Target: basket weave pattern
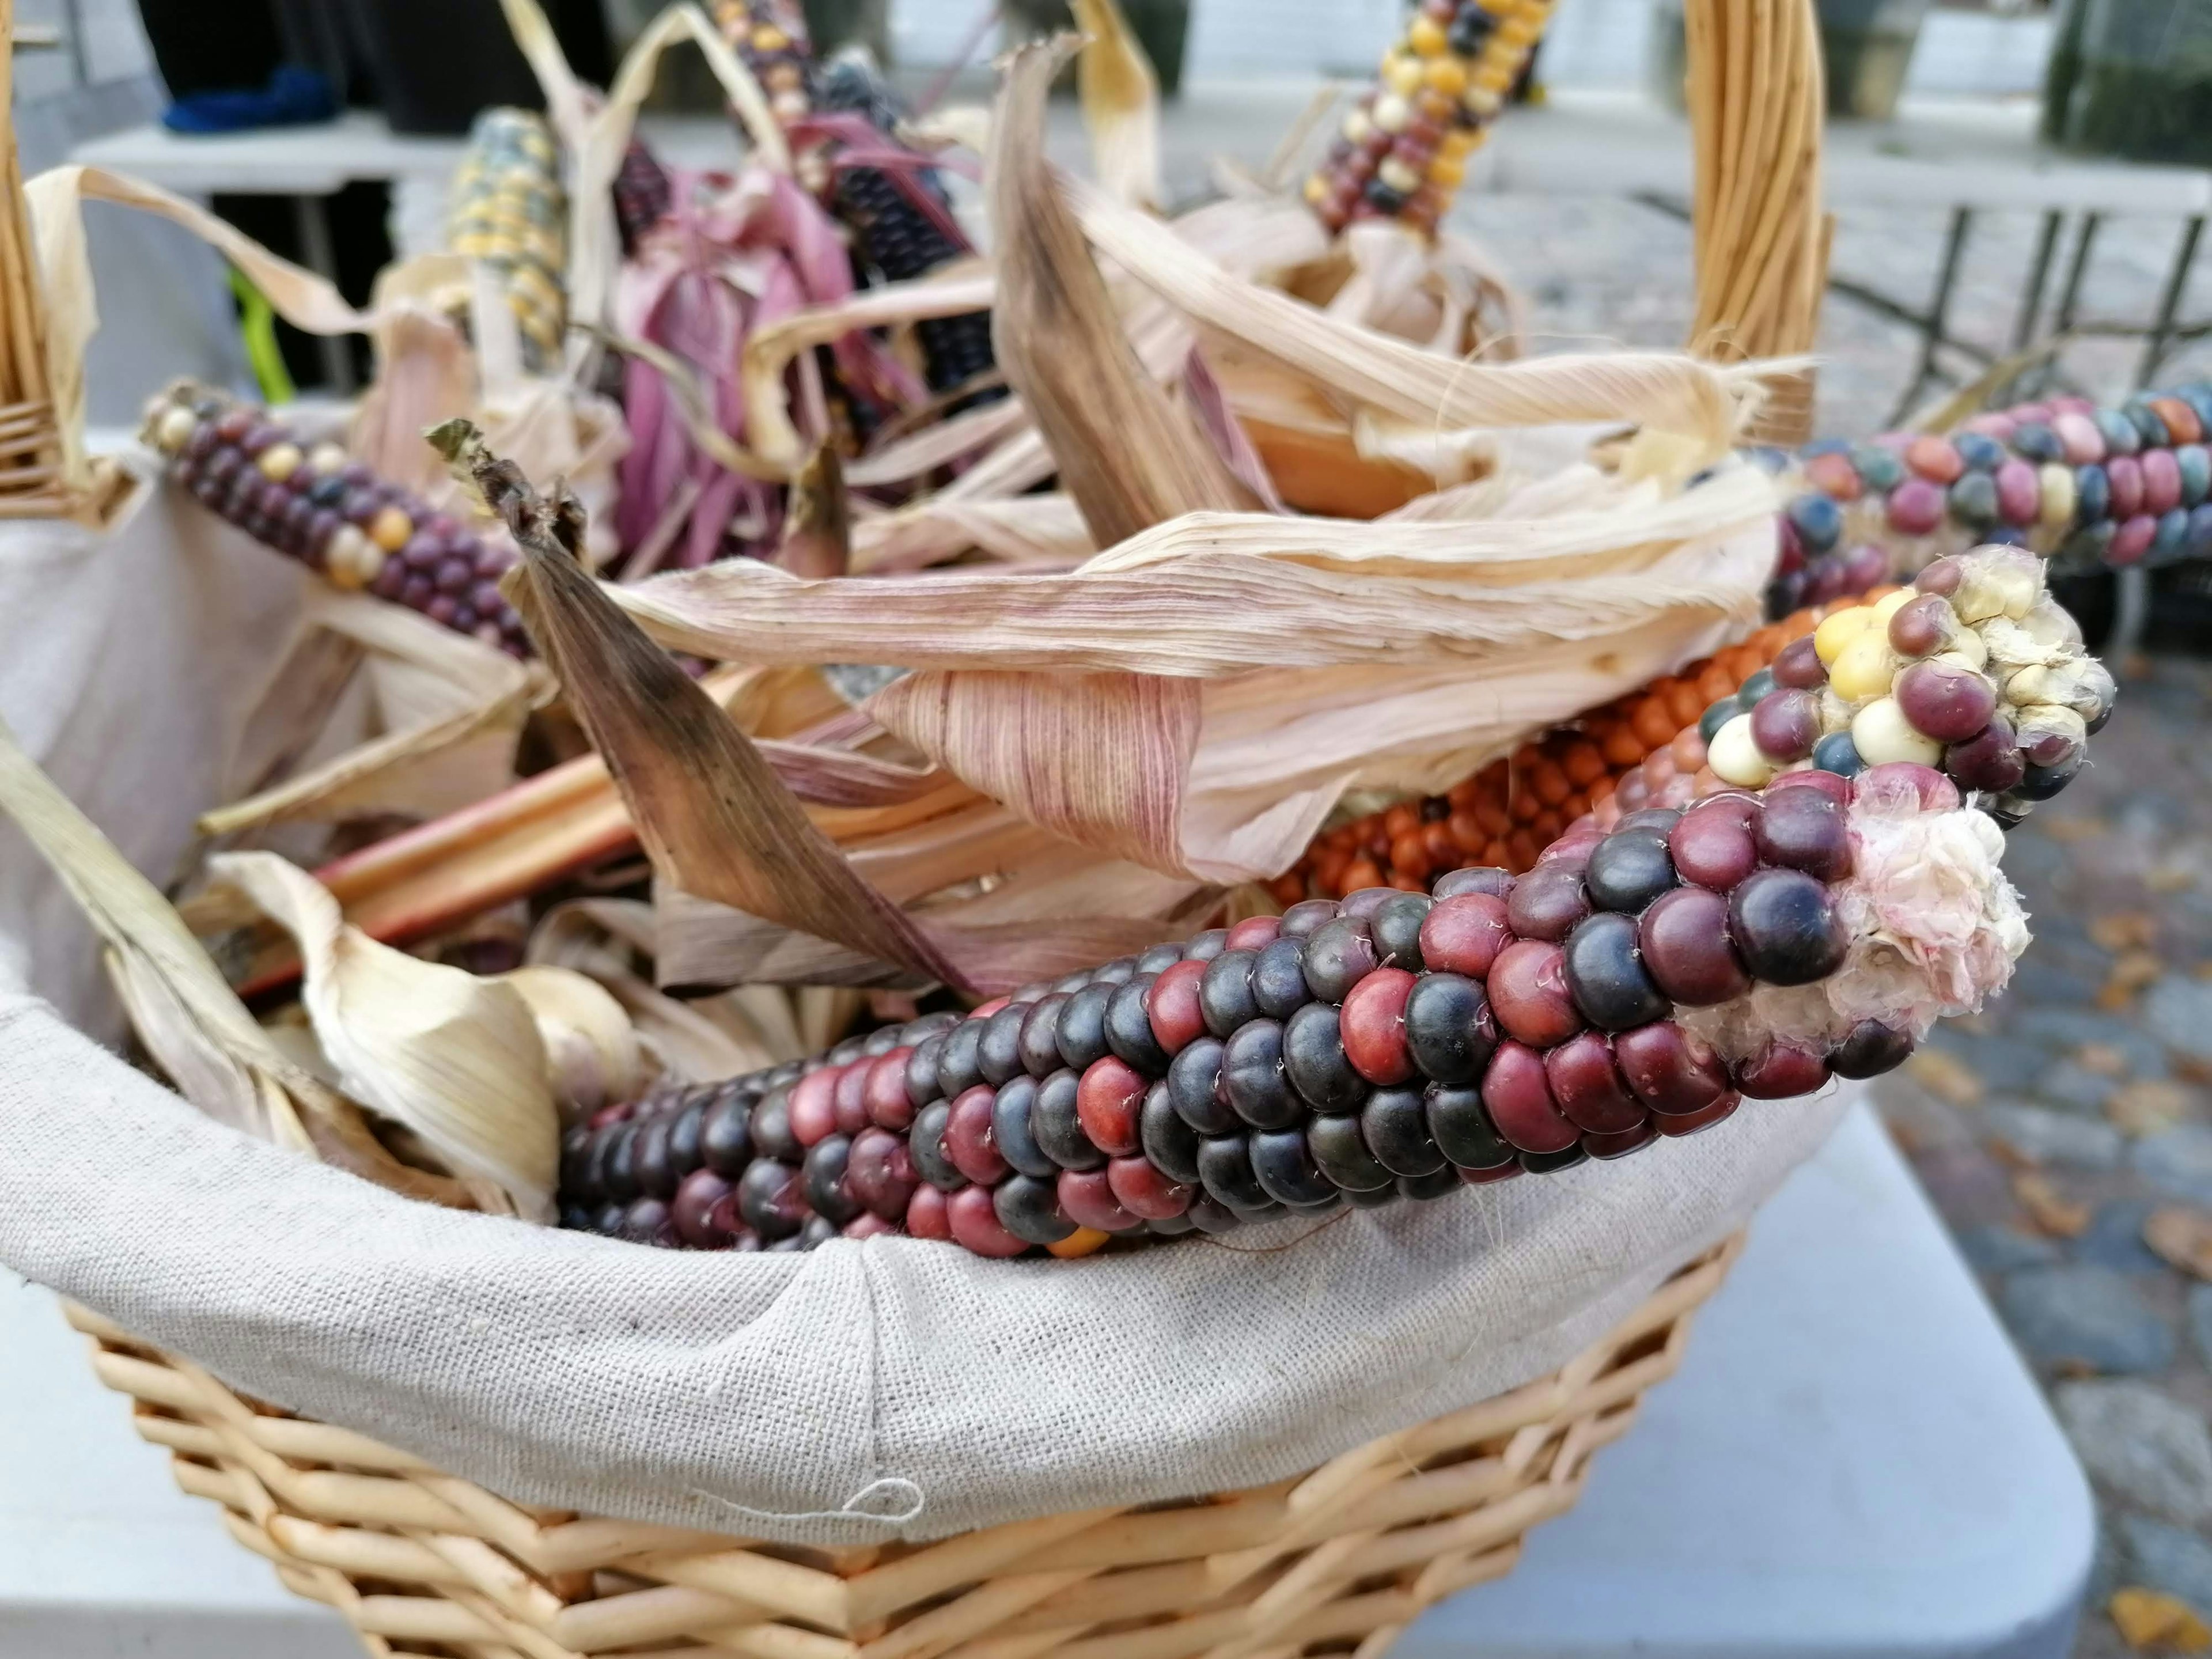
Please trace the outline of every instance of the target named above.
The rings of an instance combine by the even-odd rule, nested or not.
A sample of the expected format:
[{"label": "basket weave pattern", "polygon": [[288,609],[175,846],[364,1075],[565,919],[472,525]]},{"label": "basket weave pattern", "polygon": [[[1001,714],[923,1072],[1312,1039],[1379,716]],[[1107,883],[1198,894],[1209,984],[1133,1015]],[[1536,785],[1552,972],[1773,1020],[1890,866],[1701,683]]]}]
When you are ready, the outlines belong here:
[{"label": "basket weave pattern", "polygon": [[143,1438],[170,1449],[179,1486],[218,1503],[234,1537],[270,1561],[290,1589],[341,1611],[373,1655],[459,1653],[471,1659],[575,1659],[617,1651],[791,1659],[1277,1659],[1343,1651],[1373,1659],[1428,1605],[1511,1570],[1528,1528],[1566,1511],[1580,1496],[1590,1455],[1628,1430],[1644,1391],[1676,1370],[1695,1310],[1716,1291],[1741,1249],[1741,1234],[1674,1275],[1620,1326],[1551,1376],[1350,1451],[1300,1478],[1160,1508],[1059,1514],[920,1545],[823,1551],[517,1505],[361,1435],[292,1417],[238,1395],[193,1364],[156,1352],[97,1316],[70,1307],[70,1322],[94,1339],[97,1375],[134,1402],[134,1425]]}]

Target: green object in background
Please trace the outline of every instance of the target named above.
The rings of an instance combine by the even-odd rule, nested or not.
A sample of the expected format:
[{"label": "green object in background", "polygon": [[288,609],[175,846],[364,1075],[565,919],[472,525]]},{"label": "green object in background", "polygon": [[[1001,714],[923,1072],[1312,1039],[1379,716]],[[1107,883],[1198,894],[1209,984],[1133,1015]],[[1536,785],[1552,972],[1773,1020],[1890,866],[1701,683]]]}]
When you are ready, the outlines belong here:
[{"label": "green object in background", "polygon": [[2046,115],[2059,140],[2073,149],[2142,161],[2201,165],[2212,164],[2212,0],[2083,0],[2076,63],[2060,110]]},{"label": "green object in background", "polygon": [[1818,0],[1817,9],[1826,71],[1828,114],[1834,117],[1887,120],[1893,116],[1930,0]]},{"label": "green object in background", "polygon": [[264,407],[295,402],[297,392],[283,361],[276,331],[276,316],[271,304],[260,290],[234,269],[229,274],[230,287],[241,311],[240,325],[242,343]]},{"label": "green object in background", "polygon": [[2047,142],[2057,143],[2063,139],[2072,91],[2079,76],[2081,42],[2087,14],[2087,0],[2057,0],[2053,41],[2045,71],[2039,135]]}]

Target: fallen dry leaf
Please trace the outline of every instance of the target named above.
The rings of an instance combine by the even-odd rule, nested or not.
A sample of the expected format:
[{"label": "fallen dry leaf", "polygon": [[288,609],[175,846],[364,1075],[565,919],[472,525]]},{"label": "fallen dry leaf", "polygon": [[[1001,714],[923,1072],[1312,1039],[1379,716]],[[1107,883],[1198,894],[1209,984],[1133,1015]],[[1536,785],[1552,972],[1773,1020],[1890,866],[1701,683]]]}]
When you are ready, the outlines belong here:
[{"label": "fallen dry leaf", "polygon": [[2067,1200],[2046,1176],[2030,1170],[2015,1174],[2012,1183],[2014,1196],[2039,1230],[2050,1236],[2068,1238],[2078,1237],[2087,1230],[2093,1212],[2089,1204]]},{"label": "fallen dry leaf", "polygon": [[2093,939],[2103,949],[2116,954],[2130,950],[2145,948],[2154,943],[2159,926],[2154,915],[2141,911],[2123,911],[2098,916],[2090,922],[2088,930]]},{"label": "fallen dry leaf", "polygon": [[2124,1078],[2128,1074],[2129,1067],[2126,1057],[2121,1050],[2109,1044],[2088,1043],[2081,1046],[2075,1051],[2073,1058],[2082,1068],[2099,1075],[2112,1078]]},{"label": "fallen dry leaf", "polygon": [[2087,817],[2063,817],[2050,816],[2039,820],[2039,827],[2051,839],[2063,843],[2080,842],[2107,832],[2109,827],[2100,819]]},{"label": "fallen dry leaf", "polygon": [[1911,1057],[1907,1069],[1913,1080],[1933,1094],[1954,1105],[1966,1106],[1979,1103],[1985,1091],[1982,1079],[1960,1059],[1942,1050],[1930,1048],[1918,1050]]},{"label": "fallen dry leaf", "polygon": [[2197,874],[2191,864],[2177,862],[2160,865],[2148,871],[2143,877],[2144,886],[2155,894],[2184,891],[2194,886]]},{"label": "fallen dry leaf", "polygon": [[2180,1652],[2202,1652],[2212,1648],[2212,1630],[2189,1604],[2172,1595],[2131,1585],[2114,1592],[2106,1610],[2124,1638],[2133,1649],[2162,1646]]},{"label": "fallen dry leaf", "polygon": [[2106,1099],[2104,1110],[2110,1121],[2124,1133],[2137,1137],[2153,1134],[2175,1126],[2191,1117],[2196,1099],[2191,1091],[2179,1084],[2162,1079],[2147,1079],[2125,1085]]},{"label": "fallen dry leaf", "polygon": [[2182,1206],[2165,1206],[2154,1211],[2145,1220],[2142,1236],[2150,1249],[2172,1265],[2203,1279],[2212,1280],[2212,1215]]},{"label": "fallen dry leaf", "polygon": [[2163,975],[2164,963],[2155,954],[2147,951],[2131,951],[2118,959],[2096,998],[2100,1006],[2111,1012],[2125,1006],[2142,990]]}]

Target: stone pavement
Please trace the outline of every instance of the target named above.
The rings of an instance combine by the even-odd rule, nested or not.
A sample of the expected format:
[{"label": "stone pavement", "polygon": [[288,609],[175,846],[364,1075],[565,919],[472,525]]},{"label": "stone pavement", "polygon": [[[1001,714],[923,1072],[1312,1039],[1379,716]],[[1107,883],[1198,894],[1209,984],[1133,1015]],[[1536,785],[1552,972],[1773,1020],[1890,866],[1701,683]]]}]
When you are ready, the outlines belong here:
[{"label": "stone pavement", "polygon": [[[2010,836],[2005,868],[2025,896],[2037,939],[2006,994],[1979,1016],[1941,1028],[1929,1048],[1879,1088],[1886,1118],[2052,1400],[2100,1493],[2105,1528],[2095,1603],[2127,1584],[2176,1595],[2212,1619],[2212,756],[2201,739],[2212,705],[2212,670],[2178,656],[2139,664],[2082,779]],[[2124,1652],[2112,1626],[2095,1613],[2084,1624],[2082,1654]]]},{"label": "stone pavement", "polygon": [[[2094,764],[2068,793],[2011,834],[2006,866],[2030,908],[2037,939],[2006,996],[1977,1018],[1953,1024],[1880,1092],[1887,1119],[2051,1399],[2097,1486],[2104,1522],[2100,1563],[2076,1654],[2099,1659],[2130,1651],[2105,1610],[2116,1589],[2136,1586],[2178,1597],[2212,1622],[2212,669],[2180,655],[2132,665],[2116,718],[2095,742]],[[1496,198],[1468,203],[1458,217],[1523,288],[1539,350],[1678,344],[1691,304],[1688,228],[1628,200]],[[1823,324],[1822,430],[1844,434],[1876,431],[1911,379],[1918,344],[1910,331],[1832,296]],[[1834,267],[1918,303],[1933,285],[1943,216],[1853,214],[1838,224]],[[2036,228],[2033,215],[1993,215],[1976,234],[1963,267],[1954,323],[1966,336],[2002,351]],[[2106,229],[2086,293],[2096,315],[2150,316],[2179,228],[2173,221],[2118,220]],[[2064,366],[2088,392],[2116,398],[2130,388],[2141,344],[2104,341],[2075,347]],[[2176,358],[2170,379],[2212,368],[2202,344]],[[2212,270],[2201,270],[2185,316],[2212,308]]]}]

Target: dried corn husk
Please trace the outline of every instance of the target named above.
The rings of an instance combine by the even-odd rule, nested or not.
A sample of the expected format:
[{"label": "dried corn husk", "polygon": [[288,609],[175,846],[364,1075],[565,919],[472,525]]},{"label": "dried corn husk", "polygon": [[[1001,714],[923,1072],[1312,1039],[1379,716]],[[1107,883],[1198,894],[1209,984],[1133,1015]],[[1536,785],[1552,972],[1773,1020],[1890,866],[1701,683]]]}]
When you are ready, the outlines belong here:
[{"label": "dried corn husk", "polygon": [[4,725],[0,725],[0,805],[62,879],[110,951],[110,971],[136,1026],[159,1063],[197,1109],[246,1133],[303,1152],[404,1194],[442,1203],[468,1206],[475,1196],[465,1184],[402,1165],[373,1136],[355,1103],[293,1060],[257,1024],[168,902],[33,763]]},{"label": "dried corn husk", "polygon": [[319,1044],[349,1094],[415,1134],[477,1196],[479,1205],[543,1220],[552,1217],[559,1121],[547,1073],[547,1054],[529,1003],[516,988],[419,959],[378,943],[343,921],[337,902],[310,875],[272,854],[230,854],[210,860],[211,880],[238,892],[295,938],[305,964],[302,999]]},{"label": "dried corn husk", "polygon": [[331,641],[350,648],[348,666],[362,669],[362,721],[369,732],[337,757],[206,814],[198,822],[203,833],[217,836],[275,822],[310,818],[328,821],[365,811],[432,817],[487,796],[512,781],[516,746],[525,718],[549,688],[544,672],[389,602],[318,586],[307,594],[299,631],[262,695],[257,722],[301,714],[322,731],[337,693],[319,696],[307,688],[330,678],[325,665]]},{"label": "dried corn husk", "polygon": [[513,988],[529,1008],[544,1049],[549,1082],[565,1121],[573,1121],[609,1103],[634,1098],[648,1078],[637,1031],[623,1006],[605,988],[581,972],[554,965],[532,965],[496,976],[496,982]]}]

